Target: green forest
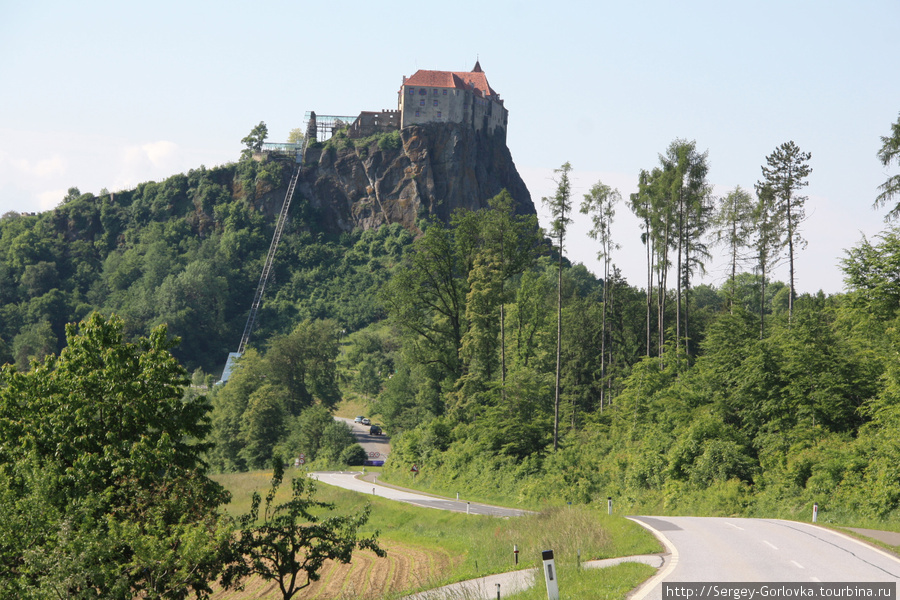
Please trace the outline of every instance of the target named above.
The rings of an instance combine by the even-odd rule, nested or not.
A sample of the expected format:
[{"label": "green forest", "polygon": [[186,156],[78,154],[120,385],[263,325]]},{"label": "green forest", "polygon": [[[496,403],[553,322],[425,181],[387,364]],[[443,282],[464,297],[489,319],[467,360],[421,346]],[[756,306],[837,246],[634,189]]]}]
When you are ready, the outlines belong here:
[{"label": "green forest", "polygon": [[[813,172],[814,158],[789,141],[761,159],[760,178],[753,191],[736,188],[720,199],[712,196],[708,155],[690,141],[675,139],[639,177],[638,191],[627,198],[599,181],[581,199],[572,196],[568,162],[556,171],[556,192],[543,200],[554,218],[547,231],[515,209],[517,200],[502,192],[480,211],[457,211],[448,223],[422,217],[415,232],[397,225],[333,235],[317,229],[317,211],[301,197],[295,202],[251,343],[227,385],[212,386],[229,350],[236,350],[270,240],[290,164],[251,159],[97,196],[72,188],[56,210],[34,215],[7,213],[0,220],[0,364],[0,491],[6,518],[0,520],[0,564],[18,564],[14,524],[50,514],[48,530],[33,532],[36,547],[104,520],[121,544],[144,548],[153,559],[152,536],[212,536],[221,490],[206,484],[205,473],[258,469],[304,452],[319,463],[359,463],[358,448],[330,411],[345,397],[362,398],[381,417],[394,447],[384,475],[390,482],[411,483],[410,464],[419,465],[415,485],[442,492],[463,491],[485,498],[514,498],[527,505],[616,501],[637,509],[695,514],[795,515],[817,502],[824,516],[898,521],[900,508],[900,227],[848,249],[842,263],[847,292],[833,295],[796,293],[794,259],[803,250],[804,188]],[[565,259],[572,219],[589,219],[603,271],[599,276]],[[640,235],[646,250],[646,280],[628,283],[615,267],[616,240]],[[732,274],[720,287],[692,284],[713,253],[728,255]],[[894,175],[871,201],[892,219],[900,213],[900,176]],[[887,167],[900,163],[900,118],[876,157]],[[203,516],[187,511],[177,532],[170,521],[185,508],[166,493],[191,495],[212,511]],[[641,231],[619,231],[614,216],[629,209],[641,219]],[[102,565],[103,559],[79,554],[75,536],[64,558]],[[149,435],[127,429],[143,413],[151,414]],[[142,485],[162,474],[166,485],[147,496]],[[789,265],[789,281],[774,281],[769,274],[780,264]],[[107,573],[96,576],[110,585],[135,585]],[[48,566],[33,556],[26,579]],[[50,567],[69,574],[76,566],[60,563]]]}]

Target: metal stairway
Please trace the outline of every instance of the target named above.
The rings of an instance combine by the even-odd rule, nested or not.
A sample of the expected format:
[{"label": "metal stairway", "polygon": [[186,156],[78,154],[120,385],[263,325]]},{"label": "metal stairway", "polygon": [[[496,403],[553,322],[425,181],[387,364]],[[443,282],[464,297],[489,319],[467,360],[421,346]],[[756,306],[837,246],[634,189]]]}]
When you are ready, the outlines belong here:
[{"label": "metal stairway", "polygon": [[248,317],[237,352],[229,353],[220,383],[225,383],[228,379],[234,366],[234,361],[242,355],[245,350],[258,314],[267,282],[269,277],[280,240],[284,229],[291,203],[302,168],[303,157],[308,144],[308,138],[305,138],[303,144],[296,152],[292,174],[283,205],[277,220],[275,230],[258,284]]}]

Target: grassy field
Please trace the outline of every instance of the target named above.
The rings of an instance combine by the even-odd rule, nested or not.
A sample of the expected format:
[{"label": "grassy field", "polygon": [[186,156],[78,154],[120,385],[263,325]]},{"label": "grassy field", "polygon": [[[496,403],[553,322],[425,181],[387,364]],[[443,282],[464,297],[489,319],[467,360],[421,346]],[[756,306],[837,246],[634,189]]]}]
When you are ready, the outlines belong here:
[{"label": "grassy field", "polygon": [[[554,548],[561,573],[560,578],[569,588],[565,597],[589,599],[625,598],[626,593],[654,572],[633,564],[608,569],[578,571],[575,566],[578,550],[583,561],[618,556],[659,552],[662,548],[651,535],[632,522],[589,507],[570,507],[550,509],[520,518],[502,519],[422,508],[356,493],[320,484],[316,498],[336,504],[338,513],[356,512],[369,502],[373,511],[365,535],[376,530],[388,556],[382,560],[369,553],[357,553],[350,565],[326,565],[321,579],[295,597],[304,599],[397,598],[403,594],[481,576],[515,569],[513,544],[519,547],[519,569],[540,566],[540,551]],[[265,496],[272,472],[258,472],[215,476],[234,496],[227,510],[236,516],[248,511],[254,490]],[[277,589],[259,581],[251,581],[243,593],[218,593],[217,600],[242,600],[278,598]],[[289,486],[283,485],[281,498],[287,499]]]},{"label": "grassy field", "polygon": [[[617,566],[599,569],[580,569],[571,564],[561,564],[558,570],[558,579],[561,600],[578,600],[582,599],[599,600],[622,600],[636,587],[655,573],[656,569],[644,564],[636,563],[625,563]],[[527,591],[508,596],[509,600],[544,600],[547,596],[545,583],[539,576],[535,585]]]},{"label": "grassy field", "polygon": [[342,400],[339,404],[335,406],[334,415],[335,416],[353,419],[357,416],[366,416],[372,418],[373,414],[371,413],[372,409],[368,401],[355,394],[348,394],[346,398]]}]

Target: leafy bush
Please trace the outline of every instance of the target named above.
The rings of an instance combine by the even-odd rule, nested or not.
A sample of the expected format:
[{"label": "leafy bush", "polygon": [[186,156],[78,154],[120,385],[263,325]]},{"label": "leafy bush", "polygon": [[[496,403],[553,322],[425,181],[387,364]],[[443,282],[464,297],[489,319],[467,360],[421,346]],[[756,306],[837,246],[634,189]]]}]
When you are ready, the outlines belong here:
[{"label": "leafy bush", "polygon": [[344,464],[351,466],[362,466],[365,462],[367,458],[367,454],[364,448],[358,444],[345,447],[339,457],[339,461]]},{"label": "leafy bush", "polygon": [[399,130],[391,132],[380,134],[377,141],[379,149],[383,151],[396,150],[400,149],[402,145],[401,137]]}]

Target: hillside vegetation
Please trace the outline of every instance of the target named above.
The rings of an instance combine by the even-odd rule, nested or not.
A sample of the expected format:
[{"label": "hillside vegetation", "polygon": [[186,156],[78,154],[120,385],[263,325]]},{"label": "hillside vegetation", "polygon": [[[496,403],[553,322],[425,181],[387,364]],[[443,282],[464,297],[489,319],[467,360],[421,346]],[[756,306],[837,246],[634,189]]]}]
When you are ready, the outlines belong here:
[{"label": "hillside vegetation", "polygon": [[[96,196],[71,189],[57,209],[34,216],[8,213],[0,219],[0,362],[12,362],[25,369],[30,359],[58,352],[64,341],[64,325],[97,310],[122,316],[128,336],[135,338],[163,322],[182,342],[174,352],[190,370],[220,373],[228,352],[236,350],[274,229],[274,216],[280,209],[290,163],[245,161],[208,170],[203,167],[158,183],[150,182],[131,190]],[[258,341],[287,330],[304,318],[332,318],[355,330],[384,317],[374,295],[413,237],[398,225],[373,231],[331,236],[316,226],[318,212],[301,196],[294,201],[255,336]]]},{"label": "hillside vegetation", "polygon": [[[394,444],[384,477],[399,483],[533,506],[603,502],[610,495],[621,509],[687,513],[804,516],[817,501],[821,519],[897,525],[900,517],[900,336],[900,229],[892,227],[848,250],[842,265],[848,291],[834,295],[797,293],[794,260],[801,249],[812,157],[788,141],[767,156],[754,192],[736,188],[720,199],[712,197],[707,157],[692,141],[674,140],[651,169],[640,172],[638,191],[627,199],[600,181],[578,203],[572,198],[568,162],[556,171],[557,191],[544,200],[554,220],[545,232],[508,192],[479,200],[483,208],[452,211],[446,220],[422,213],[410,230],[396,224],[342,233],[321,230],[321,210],[301,195],[295,202],[254,338],[228,385],[206,389],[238,341],[270,238],[288,168],[280,162],[247,160],[97,197],[72,190],[57,210],[35,216],[7,214],[0,221],[0,360],[16,364],[3,370],[3,425],[23,443],[16,460],[27,461],[31,434],[20,414],[39,414],[39,406],[21,406],[13,384],[32,381],[28,398],[40,398],[41,375],[54,372],[64,325],[97,309],[122,316],[112,321],[118,344],[137,339],[153,325],[158,346],[164,333],[182,338],[172,353],[195,374],[184,399],[197,423],[188,440],[197,469],[227,472],[262,468],[272,456],[289,462],[301,452],[320,465],[358,463],[360,453],[344,427],[334,424],[330,410],[341,398],[352,397],[379,414]],[[589,218],[604,272],[600,278],[564,259],[572,218]],[[616,238],[640,235],[646,247],[647,279],[637,287],[615,269]],[[733,273],[720,288],[692,283],[716,247],[729,258]],[[619,231],[614,215],[625,207],[640,217],[640,231]],[[54,396],[56,415],[64,432],[65,390]],[[789,263],[788,282],[770,281],[772,268]],[[885,137],[885,166],[896,156],[896,143]],[[892,198],[890,179],[879,202]]]}]

